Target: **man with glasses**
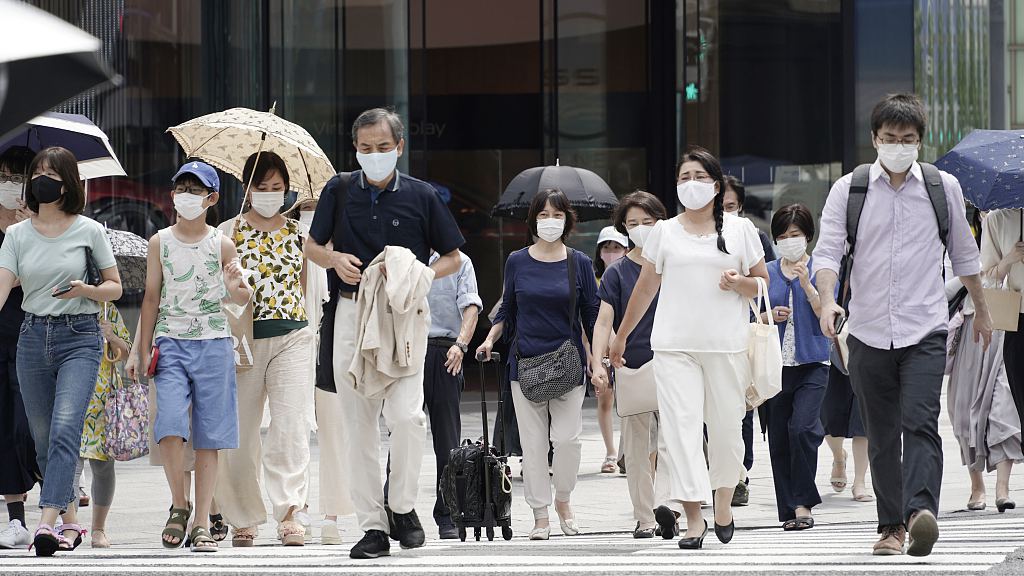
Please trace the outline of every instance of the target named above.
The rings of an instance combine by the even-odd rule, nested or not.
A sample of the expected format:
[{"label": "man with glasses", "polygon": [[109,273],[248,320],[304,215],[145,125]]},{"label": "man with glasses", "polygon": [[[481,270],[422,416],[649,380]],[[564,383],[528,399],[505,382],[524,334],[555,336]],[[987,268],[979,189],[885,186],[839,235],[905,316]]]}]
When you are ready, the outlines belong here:
[{"label": "man with glasses", "polygon": [[836,324],[846,313],[835,297],[836,281],[845,255],[849,286],[848,367],[868,436],[872,478],[877,500],[879,542],[874,545],[874,555],[902,555],[904,542],[909,531],[908,555],[928,556],[938,536],[937,514],[944,456],[938,431],[941,391],[946,353],[948,313],[944,291],[943,266],[945,247],[955,274],[960,277],[975,302],[977,312],[973,337],[991,341],[991,319],[982,293],[979,252],[965,215],[965,205],[960,185],[953,176],[916,161],[926,121],[923,105],[914,94],[896,94],[884,98],[871,113],[871,129],[878,160],[842,177],[832,186],[820,222],[820,234],[813,256],[821,302],[821,329],[829,337],[836,337]]}]

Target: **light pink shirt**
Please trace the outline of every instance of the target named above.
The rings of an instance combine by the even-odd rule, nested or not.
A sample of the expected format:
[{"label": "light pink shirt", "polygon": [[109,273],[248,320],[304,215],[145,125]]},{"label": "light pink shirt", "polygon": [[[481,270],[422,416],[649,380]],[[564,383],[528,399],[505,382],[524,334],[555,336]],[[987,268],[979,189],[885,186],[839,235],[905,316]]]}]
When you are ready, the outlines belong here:
[{"label": "light pink shirt", "polygon": [[[918,344],[929,334],[948,328],[948,308],[944,293],[943,270],[943,245],[939,236],[937,219],[924,182],[920,165],[915,163],[900,190],[894,190],[887,174],[877,161],[871,166],[867,193],[858,231],[851,282],[851,301],[849,307],[849,333],[868,346],[879,349],[902,348]],[[846,174],[833,185],[823,210],[814,258],[814,273],[824,269],[838,273],[846,247],[846,211],[852,174]],[[954,274],[961,277],[980,273],[979,251],[966,218],[962,191],[956,177],[941,171],[949,213],[948,254]]]}]

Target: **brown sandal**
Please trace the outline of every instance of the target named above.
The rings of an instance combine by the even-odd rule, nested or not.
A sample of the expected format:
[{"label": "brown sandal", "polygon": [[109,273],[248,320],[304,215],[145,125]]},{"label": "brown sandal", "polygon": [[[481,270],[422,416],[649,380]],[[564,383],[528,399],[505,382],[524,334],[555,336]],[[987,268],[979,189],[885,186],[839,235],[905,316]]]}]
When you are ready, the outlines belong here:
[{"label": "brown sandal", "polygon": [[232,547],[252,547],[254,544],[254,540],[257,534],[257,528],[234,528],[232,534]]},{"label": "brown sandal", "polygon": [[304,542],[305,528],[299,523],[293,520],[287,520],[280,523],[278,527],[278,536],[284,546],[303,546]]}]

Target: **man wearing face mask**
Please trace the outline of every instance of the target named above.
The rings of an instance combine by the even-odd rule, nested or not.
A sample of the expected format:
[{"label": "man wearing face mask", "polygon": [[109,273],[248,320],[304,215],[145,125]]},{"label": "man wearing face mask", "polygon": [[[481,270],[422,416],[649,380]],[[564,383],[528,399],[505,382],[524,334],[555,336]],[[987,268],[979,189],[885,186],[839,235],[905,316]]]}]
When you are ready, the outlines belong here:
[{"label": "man wearing face mask", "polygon": [[[877,503],[879,540],[873,548],[876,555],[901,554],[909,532],[909,555],[928,556],[938,536],[937,516],[942,475],[943,455],[938,429],[941,389],[945,364],[948,315],[943,278],[943,253],[946,248],[954,272],[968,289],[977,309],[973,338],[991,341],[991,321],[980,281],[979,251],[967,222],[960,185],[953,176],[916,161],[926,123],[924,107],[915,94],[891,94],[876,105],[871,116],[871,131],[879,160],[839,179],[831,189],[822,215],[813,266],[821,302],[820,326],[825,336],[836,337],[838,321],[847,314],[842,305],[849,301],[848,356],[845,360],[860,406],[871,450],[870,462]],[[835,288],[844,259],[846,268],[840,303],[836,303]]]},{"label": "man wearing face mask", "polygon": [[[395,169],[405,147],[404,127],[397,113],[379,107],[361,113],[352,127],[353,144],[361,170],[329,180],[320,196],[306,245],[307,257],[329,270],[331,299],[336,302],[332,333],[327,335],[328,323],[326,317],[321,330],[321,343],[333,336],[333,381],[341,402],[347,468],[351,474],[351,496],[364,537],[349,551],[352,558],[375,558],[390,553],[389,535],[407,549],[422,546],[426,537],[414,508],[425,440],[423,370],[399,379],[388,387],[384,400],[364,397],[348,371],[355,351],[357,295],[363,269],[388,246],[401,246],[411,250],[419,261],[435,270],[435,280],[457,272],[461,264],[459,249],[465,242],[452,216],[432,186]],[[380,464],[380,441],[378,419],[382,412],[390,432],[392,463],[388,500],[393,517],[384,506]],[[431,264],[431,250],[441,255]]]}]

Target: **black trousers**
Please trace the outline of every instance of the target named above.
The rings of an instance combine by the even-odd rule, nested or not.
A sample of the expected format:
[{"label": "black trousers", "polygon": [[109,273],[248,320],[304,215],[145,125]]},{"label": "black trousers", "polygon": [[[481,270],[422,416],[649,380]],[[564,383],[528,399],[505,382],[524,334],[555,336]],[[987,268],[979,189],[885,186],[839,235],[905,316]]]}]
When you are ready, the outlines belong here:
[{"label": "black trousers", "polygon": [[938,427],[940,400],[946,353],[946,331],[938,331],[927,336],[918,344],[904,348],[883,350],[871,347],[849,336],[849,360],[851,383],[858,399],[867,434],[872,481],[875,490],[879,527],[906,524],[914,512],[926,509],[937,515],[943,468],[943,456]]},{"label": "black trousers", "polygon": [[1003,355],[1005,368],[1011,391],[1018,413],[1024,423],[1024,313],[1019,318],[1018,332],[1005,332],[1004,347]]},{"label": "black trousers", "polygon": [[820,412],[828,380],[828,366],[818,363],[782,368],[782,391],[767,402],[769,448],[775,487],[779,520],[783,522],[796,518],[795,509],[800,506],[812,508],[822,502],[815,483],[819,447],[824,437],[824,431],[820,421]]},{"label": "black trousers", "polygon": [[0,345],[0,494],[18,495],[30,491],[37,482],[41,482],[42,476],[39,471],[33,442],[18,382],[15,362],[17,345],[17,341],[2,341]]},{"label": "black trousers", "polygon": [[438,526],[452,524],[449,511],[443,500],[439,490],[439,482],[441,474],[448,462],[450,451],[460,445],[461,429],[460,403],[464,382],[464,375],[462,371],[455,375],[450,374],[445,367],[449,346],[430,343],[427,348],[424,371],[424,406],[429,418],[437,471],[436,498],[433,515]]}]

